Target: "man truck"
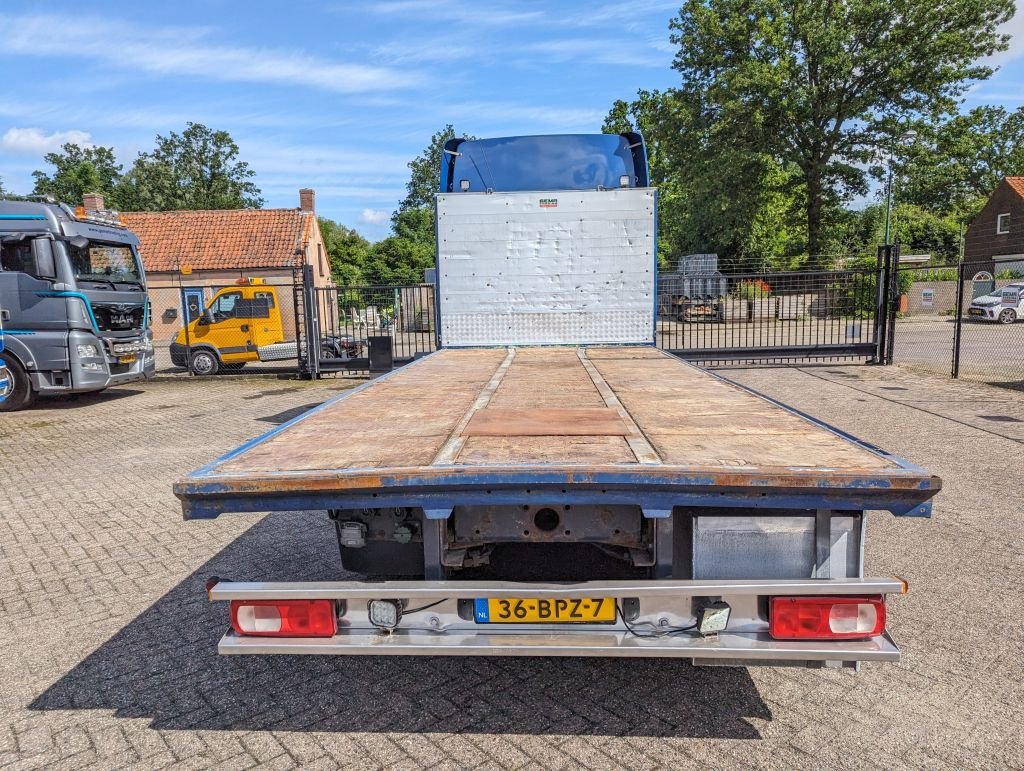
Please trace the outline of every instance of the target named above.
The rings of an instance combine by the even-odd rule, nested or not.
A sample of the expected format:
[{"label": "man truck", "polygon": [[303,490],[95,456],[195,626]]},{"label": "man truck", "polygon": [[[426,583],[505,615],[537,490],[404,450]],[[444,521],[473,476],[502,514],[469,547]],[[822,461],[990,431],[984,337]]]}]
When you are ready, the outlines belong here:
[{"label": "man truck", "polygon": [[5,343],[0,359],[9,374],[8,394],[0,409],[10,411],[27,408],[36,397],[101,391],[108,387],[132,382],[154,375],[155,369],[145,279],[136,236],[124,227],[116,211],[88,212],[55,202],[0,200],[0,319],[3,323]]},{"label": "man truck", "polygon": [[[4,402],[10,389],[11,381],[9,371],[6,366],[3,358],[0,358],[0,405]],[[4,349],[4,340],[2,312],[0,312],[0,354],[2,354]]]},{"label": "man truck", "polygon": [[928,516],[941,480],[888,453],[655,348],[657,192],[649,186],[643,140],[637,133],[452,140],[445,147],[436,202],[438,351],[328,402],[229,453],[174,484],[188,519],[237,513],[321,509],[333,522],[345,574],[332,581],[243,581],[209,578],[208,598],[227,602],[231,627],[218,644],[221,654],[529,655],[686,657],[700,664],[855,667],[862,661],[897,661],[900,652],[886,628],[888,598],[908,590],[904,579],[865,574],[864,549],[869,509],[916,517]]}]

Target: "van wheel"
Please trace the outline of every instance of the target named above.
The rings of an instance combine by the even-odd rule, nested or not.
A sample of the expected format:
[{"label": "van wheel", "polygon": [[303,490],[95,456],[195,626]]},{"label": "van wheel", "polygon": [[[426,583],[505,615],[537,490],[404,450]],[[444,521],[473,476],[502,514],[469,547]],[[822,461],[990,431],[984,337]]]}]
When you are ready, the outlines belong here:
[{"label": "van wheel", "polygon": [[33,403],[37,395],[32,389],[30,378],[18,362],[12,357],[6,354],[0,354],[0,358],[7,368],[12,384],[4,401],[0,402],[0,412],[11,412],[27,408]]},{"label": "van wheel", "polygon": [[192,352],[190,359],[190,371],[196,375],[214,375],[220,370],[220,364],[218,358],[214,352],[206,349],[202,349]]},{"label": "van wheel", "polygon": [[998,319],[1001,324],[1013,324],[1017,319],[1016,313],[1012,308],[1007,308],[1000,313]]}]

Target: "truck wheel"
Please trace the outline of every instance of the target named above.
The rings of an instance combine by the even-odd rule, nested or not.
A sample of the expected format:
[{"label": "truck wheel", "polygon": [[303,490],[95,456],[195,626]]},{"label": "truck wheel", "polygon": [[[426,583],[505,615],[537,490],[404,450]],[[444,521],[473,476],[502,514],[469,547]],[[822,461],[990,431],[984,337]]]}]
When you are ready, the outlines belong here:
[{"label": "truck wheel", "polygon": [[998,319],[1001,324],[1013,324],[1017,319],[1016,313],[1012,308],[1007,308],[1000,313]]},{"label": "truck wheel", "polygon": [[199,349],[192,353],[190,359],[190,370],[193,374],[200,375],[214,375],[220,370],[220,364],[218,358],[214,352],[207,349]]},{"label": "truck wheel", "polygon": [[6,354],[0,354],[0,358],[7,367],[12,385],[4,401],[0,403],[0,412],[11,412],[27,408],[33,403],[37,394],[32,390],[30,378],[18,362],[12,357]]}]

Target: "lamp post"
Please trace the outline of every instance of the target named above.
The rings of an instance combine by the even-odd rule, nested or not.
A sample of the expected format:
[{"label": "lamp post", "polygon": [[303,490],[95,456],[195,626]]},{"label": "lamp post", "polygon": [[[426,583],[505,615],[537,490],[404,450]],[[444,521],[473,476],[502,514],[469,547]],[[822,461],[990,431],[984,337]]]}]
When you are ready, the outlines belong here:
[{"label": "lamp post", "polygon": [[[893,197],[893,182],[894,178],[893,165],[895,141],[889,155],[887,172],[888,170],[888,174],[886,192],[886,202],[884,236],[884,242],[887,247],[891,242],[891,221]],[[916,138],[917,134],[914,130],[907,130],[898,140],[900,144],[911,142]]]}]

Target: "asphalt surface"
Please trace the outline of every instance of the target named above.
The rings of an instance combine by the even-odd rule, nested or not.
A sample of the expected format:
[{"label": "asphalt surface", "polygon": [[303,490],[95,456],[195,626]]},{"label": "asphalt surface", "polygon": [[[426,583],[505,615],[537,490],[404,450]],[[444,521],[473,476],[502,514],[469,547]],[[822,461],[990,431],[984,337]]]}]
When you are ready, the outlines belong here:
[{"label": "asphalt surface", "polygon": [[890,626],[906,655],[898,665],[865,665],[861,672],[784,669],[700,668],[667,660],[217,657],[215,645],[226,626],[225,608],[207,604],[202,585],[211,574],[240,579],[336,578],[340,575],[332,531],[322,513],[224,516],[217,520],[184,522],[169,486],[176,477],[335,393],[345,385],[241,378],[167,379],[0,417],[0,742],[0,764],[14,768],[129,767],[627,767],[1024,767],[1024,644],[1020,494],[1024,487],[1024,393],[891,368],[820,366],[803,368],[730,369],[726,374],[927,467],[946,481],[932,520],[899,519],[878,512],[870,516],[866,558],[868,574],[906,576],[912,592],[890,603]]},{"label": "asphalt surface", "polygon": [[[1019,386],[1024,379],[1024,320],[1012,325],[967,320],[962,324],[959,378],[1001,385]],[[953,356],[955,325],[953,317],[917,317],[897,320],[894,342],[894,363],[944,375],[951,374]]]}]

